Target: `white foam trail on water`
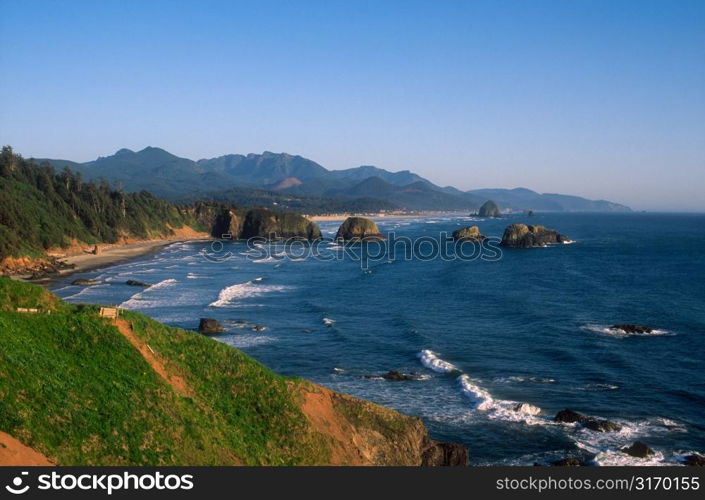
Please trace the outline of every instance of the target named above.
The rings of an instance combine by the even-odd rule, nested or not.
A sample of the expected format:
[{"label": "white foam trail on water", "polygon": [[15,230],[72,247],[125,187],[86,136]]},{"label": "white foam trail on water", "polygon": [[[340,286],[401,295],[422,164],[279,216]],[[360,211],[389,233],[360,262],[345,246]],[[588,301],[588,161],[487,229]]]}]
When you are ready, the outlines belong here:
[{"label": "white foam trail on water", "polygon": [[178,281],[172,278],[163,280],[133,295],[127,300],[120,304],[120,307],[127,309],[145,307],[152,307],[162,304],[157,301],[149,300],[149,295],[156,291],[168,288],[174,285]]},{"label": "white foam trail on water", "polygon": [[464,394],[471,400],[477,410],[486,412],[488,418],[515,422],[522,422],[529,425],[550,425],[550,421],[540,416],[541,410],[539,407],[526,403],[522,403],[514,401],[502,400],[493,398],[489,392],[472,381],[468,375],[464,374],[458,377],[458,381]]},{"label": "white foam trail on water", "polygon": [[270,256],[265,258],[254,260],[251,262],[259,264],[263,263],[268,263],[277,262],[281,260],[280,258],[277,258],[273,256]]},{"label": "white foam trail on water", "polygon": [[425,349],[418,353],[417,356],[425,367],[433,371],[440,373],[448,373],[459,370],[454,365],[440,358],[432,350]]},{"label": "white foam trail on water", "polygon": [[535,383],[539,384],[548,383],[554,383],[557,381],[553,378],[547,377],[525,376],[510,376],[508,377],[500,377],[493,379],[493,382],[500,383]]},{"label": "white foam trail on water", "polygon": [[[74,300],[85,295],[90,295],[92,291],[110,286],[110,285],[106,283],[104,284],[85,286],[78,292],[69,296],[63,298],[62,300],[68,300],[66,301]],[[76,284],[71,287],[77,286]]]},{"label": "white foam trail on water", "polygon": [[279,292],[287,290],[289,287],[278,285],[262,285],[253,281],[232,285],[222,289],[219,294],[217,299],[209,304],[210,307],[224,307],[233,306],[237,300],[259,296],[271,292]]}]

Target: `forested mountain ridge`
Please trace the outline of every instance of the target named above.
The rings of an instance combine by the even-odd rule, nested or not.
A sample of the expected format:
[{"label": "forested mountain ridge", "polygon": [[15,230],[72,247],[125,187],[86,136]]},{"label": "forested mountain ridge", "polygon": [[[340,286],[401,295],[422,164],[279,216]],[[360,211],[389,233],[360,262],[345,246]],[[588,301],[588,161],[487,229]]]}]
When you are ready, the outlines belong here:
[{"label": "forested mountain ridge", "polygon": [[285,153],[233,154],[195,161],[174,155],[160,148],[148,147],[136,152],[126,149],[90,162],[78,163],[65,160],[46,160],[57,168],[68,166],[82,173],[89,181],[104,178],[112,182],[119,181],[125,190],[135,192],[144,189],[173,201],[204,198],[217,199],[239,204],[254,199],[268,199],[289,209],[311,213],[367,211],[378,209],[414,211],[425,210],[444,210],[473,211],[496,193],[502,199],[498,201],[502,209],[519,210],[584,211],[613,211],[630,210],[625,206],[601,200],[594,201],[574,196],[542,194],[524,188],[463,191],[451,186],[441,187],[408,170],[393,172],[370,165],[340,170],[330,170],[310,159]]}]

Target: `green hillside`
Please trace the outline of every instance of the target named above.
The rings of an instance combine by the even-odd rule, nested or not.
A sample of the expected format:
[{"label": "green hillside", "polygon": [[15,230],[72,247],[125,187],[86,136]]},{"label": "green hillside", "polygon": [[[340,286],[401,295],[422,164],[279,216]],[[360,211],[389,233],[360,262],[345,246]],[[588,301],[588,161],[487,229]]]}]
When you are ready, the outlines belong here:
[{"label": "green hillside", "polygon": [[12,148],[5,146],[0,155],[0,258],[7,256],[40,255],[48,248],[68,246],[74,240],[90,243],[115,243],[120,237],[145,238],[162,236],[170,233],[169,226],[176,228],[194,224],[187,212],[174,205],[159,199],[147,192],[127,193],[112,188],[105,182],[95,183],[84,183],[80,174],[65,169],[58,173],[49,165],[37,165],[13,153]]},{"label": "green hillside", "polygon": [[[434,446],[419,420],[318,387],[303,380],[279,376],[236,349],[199,334],[165,326],[137,313],[125,312],[117,323],[98,316],[96,306],[69,305],[37,286],[0,277],[0,429],[60,465],[267,464],[271,465],[368,463],[421,465],[424,451]],[[17,307],[39,307],[40,313],[15,312]],[[156,368],[150,356],[158,361],[162,371]],[[316,405],[305,404],[312,398]],[[138,349],[129,336],[144,350]]]}]

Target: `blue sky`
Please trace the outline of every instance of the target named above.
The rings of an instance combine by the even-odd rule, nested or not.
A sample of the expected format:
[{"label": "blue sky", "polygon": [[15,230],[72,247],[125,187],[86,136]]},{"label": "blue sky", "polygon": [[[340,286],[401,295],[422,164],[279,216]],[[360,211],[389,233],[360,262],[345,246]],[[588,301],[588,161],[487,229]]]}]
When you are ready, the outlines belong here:
[{"label": "blue sky", "polygon": [[300,154],[336,170],[370,163],[392,170],[410,169],[440,184],[464,188],[525,186],[542,192],[559,192],[623,202],[642,209],[705,210],[705,1],[648,1],[334,2],[186,2],[45,2],[0,0],[0,141],[26,156],[65,158],[83,162],[125,147],[138,150],[150,144],[193,159],[232,153],[272,151]]}]

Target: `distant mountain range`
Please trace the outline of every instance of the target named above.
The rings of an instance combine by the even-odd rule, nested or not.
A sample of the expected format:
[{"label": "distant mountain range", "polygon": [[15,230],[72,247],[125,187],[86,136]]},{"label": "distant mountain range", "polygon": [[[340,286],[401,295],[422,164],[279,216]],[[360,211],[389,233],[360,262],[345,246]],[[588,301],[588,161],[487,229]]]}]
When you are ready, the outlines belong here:
[{"label": "distant mountain range", "polygon": [[267,152],[247,155],[233,154],[196,161],[176,156],[160,148],[149,147],[137,152],[122,148],[113,155],[83,163],[54,159],[34,159],[39,163],[47,161],[57,169],[68,167],[82,174],[85,181],[103,179],[119,185],[128,192],[145,190],[174,201],[204,198],[248,205],[278,205],[282,208],[312,212],[402,210],[475,210],[490,198],[504,210],[580,211],[629,211],[627,206],[603,200],[590,200],[575,196],[556,194],[541,194],[525,188],[507,189],[482,189],[463,191],[453,187],[441,187],[409,171],[392,172],[373,166],[363,166],[342,170],[329,170],[314,161],[297,155]]}]

